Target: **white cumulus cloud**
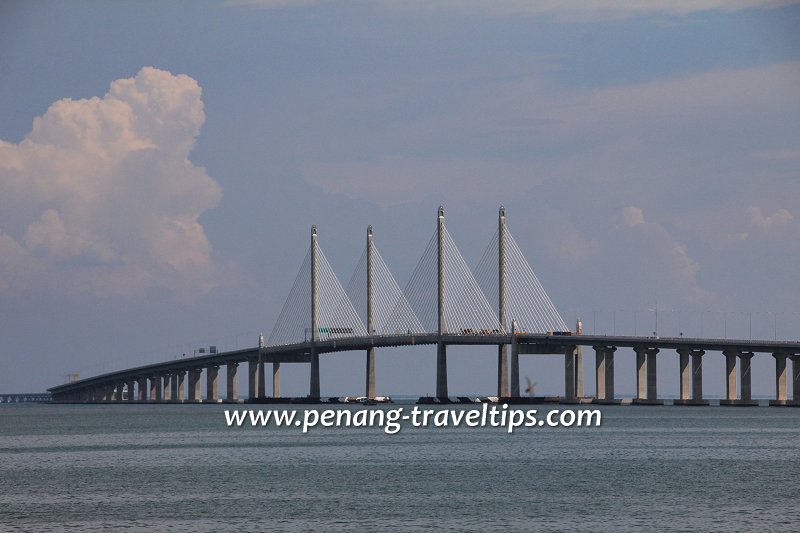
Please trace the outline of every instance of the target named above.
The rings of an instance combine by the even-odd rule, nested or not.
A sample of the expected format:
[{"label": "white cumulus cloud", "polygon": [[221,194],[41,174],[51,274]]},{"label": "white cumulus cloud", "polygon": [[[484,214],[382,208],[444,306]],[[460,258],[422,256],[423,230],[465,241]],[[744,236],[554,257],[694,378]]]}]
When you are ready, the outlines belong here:
[{"label": "white cumulus cloud", "polygon": [[763,230],[767,230],[772,228],[789,226],[793,223],[794,217],[788,210],[781,208],[775,211],[772,215],[766,216],[763,213],[762,209],[759,207],[750,207],[747,211],[751,223],[758,228]]},{"label": "white cumulus cloud", "polygon": [[645,223],[643,211],[641,208],[633,206],[623,208],[621,212],[624,223],[629,227],[633,227]]},{"label": "white cumulus cloud", "polygon": [[79,100],[65,99],[56,102],[40,117],[34,119],[31,132],[19,143],[0,142],[0,288],[24,288],[30,284],[79,292],[126,295],[154,288],[206,290],[215,284],[216,268],[211,256],[211,246],[198,219],[221,200],[221,187],[188,158],[205,118],[199,84],[192,78],[145,66],[134,78],[114,80],[106,96]]}]

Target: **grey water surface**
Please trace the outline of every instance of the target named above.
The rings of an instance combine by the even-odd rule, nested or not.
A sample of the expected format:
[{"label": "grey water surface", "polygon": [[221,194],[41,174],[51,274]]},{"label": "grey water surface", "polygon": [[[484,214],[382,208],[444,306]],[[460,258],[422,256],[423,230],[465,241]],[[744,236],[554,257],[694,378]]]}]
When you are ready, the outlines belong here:
[{"label": "grey water surface", "polygon": [[[273,406],[184,405],[0,405],[0,531],[113,530],[227,531],[232,530],[324,530],[629,531],[653,530],[674,531],[800,531],[800,409],[767,408],[603,406],[600,428],[526,428],[509,435],[503,428],[404,428],[393,436],[378,428],[314,428],[306,435],[296,428],[227,427],[224,409],[279,407]],[[540,407],[540,415],[553,407]]]}]

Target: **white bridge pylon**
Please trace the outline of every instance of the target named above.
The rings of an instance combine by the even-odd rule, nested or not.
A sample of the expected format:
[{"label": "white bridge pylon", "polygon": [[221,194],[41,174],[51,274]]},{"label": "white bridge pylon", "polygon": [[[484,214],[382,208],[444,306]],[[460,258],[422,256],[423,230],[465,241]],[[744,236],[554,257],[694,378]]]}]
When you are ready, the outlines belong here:
[{"label": "white bridge pylon", "polygon": [[339,338],[366,336],[367,330],[342,286],[317,241],[316,227],[312,225],[311,247],[302,264],[289,295],[270,335],[268,341],[269,346],[294,343],[306,340],[325,340]]},{"label": "white bridge pylon", "polygon": [[367,244],[348,284],[346,291],[362,319],[367,325],[367,330],[370,334],[387,335],[405,333],[424,333],[425,330],[407,300],[394,277],[383,259],[373,241],[372,225],[367,228]]},{"label": "white bridge pylon", "polygon": [[426,333],[476,335],[507,334],[511,329],[511,322],[516,321],[518,331],[537,333],[569,330],[505,225],[504,208],[500,210],[500,224],[476,269],[477,277],[471,271],[444,224],[444,208],[438,210],[437,227],[404,289],[400,287],[373,242],[372,226],[367,230],[367,244],[345,290],[342,286],[317,241],[316,227],[312,227],[311,247],[303,262],[284,306],[268,339],[268,344],[272,345],[373,335],[401,335]]},{"label": "white bridge pylon", "polygon": [[516,321],[516,332],[544,334],[550,331],[568,331],[569,329],[550,299],[531,266],[507,227],[505,219],[505,209],[500,207],[498,228],[485,251],[475,270],[477,279],[483,291],[496,306],[494,308],[498,314],[503,330],[511,331],[511,322]]}]

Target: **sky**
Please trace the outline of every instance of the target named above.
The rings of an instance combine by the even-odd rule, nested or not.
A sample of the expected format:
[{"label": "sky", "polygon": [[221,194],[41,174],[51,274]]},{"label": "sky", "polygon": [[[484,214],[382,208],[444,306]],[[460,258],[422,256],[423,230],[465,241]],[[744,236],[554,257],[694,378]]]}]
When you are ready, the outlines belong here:
[{"label": "sky", "polygon": [[[581,318],[587,333],[653,334],[658,309],[658,335],[800,339],[800,7],[793,1],[748,0],[548,2],[455,0],[394,2],[378,0],[260,0],[209,2],[2,2],[0,17],[0,392],[34,392],[62,383],[72,371],[83,377],[177,357],[214,344],[223,350],[255,346],[259,333],[270,334],[309,246],[310,225],[317,224],[320,246],[345,285],[363,250],[366,225],[373,225],[376,245],[402,287],[407,281],[436,226],[437,205],[445,206],[447,227],[469,265],[476,265],[496,229],[497,208],[504,204],[509,228],[568,325]],[[377,393],[421,395],[435,391],[435,347],[378,350]],[[496,351],[453,347],[449,361],[450,393],[491,394],[496,390]],[[364,353],[324,355],[321,366],[322,395],[361,394],[364,380]],[[525,356],[520,373],[536,382],[538,394],[563,392],[562,358]],[[704,390],[709,397],[724,394],[724,358],[712,352],[705,357]],[[774,362],[764,354],[753,362],[753,395],[774,395]],[[659,395],[678,394],[678,355],[659,356]],[[308,366],[284,365],[283,394],[300,396],[308,393]],[[617,351],[617,393],[635,391],[634,352]],[[587,393],[593,393],[592,355],[586,359]]]}]

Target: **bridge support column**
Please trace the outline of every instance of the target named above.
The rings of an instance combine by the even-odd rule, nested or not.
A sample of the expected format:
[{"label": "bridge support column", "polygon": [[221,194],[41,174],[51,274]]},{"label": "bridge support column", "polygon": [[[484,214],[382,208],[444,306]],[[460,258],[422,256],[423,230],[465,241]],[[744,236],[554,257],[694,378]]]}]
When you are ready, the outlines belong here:
[{"label": "bridge support column", "polygon": [[688,349],[678,349],[677,351],[679,355],[680,379],[679,389],[680,393],[680,401],[684,402],[689,400],[690,376],[690,370],[689,366],[690,354]]},{"label": "bridge support column", "polygon": [[579,344],[575,349],[575,353],[574,357],[575,361],[574,365],[575,371],[575,377],[576,397],[580,398],[584,397],[584,375],[582,351],[582,348]]},{"label": "bridge support column", "polygon": [[614,353],[617,347],[609,346],[594,346],[596,361],[595,375],[596,387],[596,399],[591,403],[604,404],[618,404],[622,402],[615,399],[614,382]]},{"label": "bridge support column", "polygon": [[646,355],[647,349],[643,347],[633,347],[636,354],[636,364],[637,372],[636,376],[637,394],[635,401],[645,401],[647,392],[646,389]]},{"label": "bridge support column", "polygon": [[604,359],[605,371],[605,382],[606,403],[620,403],[620,401],[615,399],[615,378],[614,353],[617,348],[615,347],[605,347],[605,355]]},{"label": "bridge support column", "polygon": [[786,362],[789,355],[785,353],[773,353],[776,365],[776,399],[769,402],[769,406],[782,406],[789,405],[790,403],[787,398],[787,381]]},{"label": "bridge support column", "polygon": [[202,369],[198,368],[194,368],[189,370],[189,391],[188,389],[189,396],[188,401],[193,402],[201,402],[201,388],[200,384]]},{"label": "bridge support column", "polygon": [[309,397],[313,399],[319,399],[321,395],[320,379],[319,356],[316,347],[312,347],[311,351],[310,370],[310,388]]},{"label": "bridge support column", "polygon": [[206,368],[206,378],[207,376],[206,385],[206,400],[212,402],[217,402],[219,398],[218,395],[218,376],[219,366],[210,366]]},{"label": "bridge support column", "polygon": [[161,377],[154,375],[149,377],[150,386],[149,389],[149,401],[161,401]]},{"label": "bridge support column", "polygon": [[281,366],[280,362],[275,361],[272,365],[273,367],[273,371],[272,388],[273,398],[277,398],[281,397],[281,389],[280,366]]},{"label": "bridge support column", "polygon": [[172,371],[170,379],[170,384],[171,392],[170,401],[175,402],[180,402],[181,400],[178,393],[178,374],[176,371]]},{"label": "bridge support column", "polygon": [[792,366],[792,397],[793,405],[800,405],[800,354],[794,354],[791,356]]},{"label": "bridge support column", "polygon": [[740,352],[736,351],[722,351],[726,359],[726,399],[721,401],[721,405],[732,405],[735,403],[737,394],[736,387],[737,376],[736,375],[736,361]]},{"label": "bridge support column", "polygon": [[140,376],[137,380],[137,397],[138,401],[143,402],[148,399],[147,392],[147,378],[144,376]]},{"label": "bridge support column", "polygon": [[227,401],[234,402],[238,401],[238,379],[237,372],[239,364],[235,362],[231,362],[226,364],[227,378]]},{"label": "bridge support column", "polygon": [[740,385],[740,393],[741,397],[739,405],[744,405],[753,406],[758,405],[758,402],[752,399],[751,372],[751,361],[754,354],[751,352],[744,352],[739,355]]},{"label": "bridge support column", "polygon": [[369,398],[375,398],[376,392],[376,385],[375,381],[376,377],[375,372],[375,351],[374,347],[372,347],[366,351],[366,380],[365,395]]},{"label": "bridge support column", "polygon": [[595,354],[595,384],[596,386],[595,401],[602,401],[606,399],[606,393],[605,386],[606,382],[605,373],[605,347],[599,346],[594,346]]},{"label": "bridge support column", "polygon": [[257,384],[258,384],[257,391],[257,398],[266,398],[265,369],[265,364],[262,356],[259,357],[258,365]]},{"label": "bridge support column", "polygon": [[173,377],[171,373],[167,373],[162,376],[163,384],[162,382],[163,388],[163,401],[171,401],[172,398],[171,391],[172,393],[171,384]]},{"label": "bridge support column", "polygon": [[[648,348],[639,347],[635,348],[637,359],[637,398],[632,402],[636,404],[653,405],[662,405],[663,401],[658,399],[657,394],[657,355],[659,352],[659,348]],[[646,398],[642,397],[646,390]]]},{"label": "bridge support column", "polygon": [[647,381],[648,403],[664,403],[657,399],[657,355],[659,351],[657,348],[650,348],[647,353]]},{"label": "bridge support column", "polygon": [[119,381],[116,385],[116,393],[115,400],[118,402],[123,402],[124,398],[124,392],[125,382],[123,381]]},{"label": "bridge support column", "polygon": [[185,390],[186,370],[183,369],[176,371],[177,391],[176,401],[183,402],[186,398]]},{"label": "bridge support column", "polygon": [[516,341],[516,336],[512,341],[510,379],[510,397],[516,398],[520,397],[520,384],[519,349],[518,344]]},{"label": "bridge support column", "polygon": [[[703,350],[691,349],[677,349],[680,356],[680,399],[674,400],[673,405],[707,405],[710,403],[702,398],[702,357],[705,352]],[[690,364],[690,356],[691,358],[691,367]]]},{"label": "bridge support column", "polygon": [[437,344],[437,355],[436,388],[436,397],[442,399],[448,398],[447,368],[446,349],[446,344],[440,340]]},{"label": "bridge support column", "polygon": [[708,401],[703,399],[703,388],[702,384],[703,380],[702,367],[702,358],[704,354],[704,350],[694,350],[691,352],[692,362],[692,400],[695,405],[708,405]]},{"label": "bridge support column", "polygon": [[575,346],[569,346],[565,348],[564,355],[564,361],[565,389],[564,398],[561,399],[561,403],[565,403],[572,404],[577,403],[576,393],[575,370]]},{"label": "bridge support column", "polygon": [[128,379],[127,383],[128,391],[128,401],[132,402],[136,400],[135,389],[135,380],[133,379]]},{"label": "bridge support column", "polygon": [[257,398],[258,370],[258,361],[255,359],[248,359],[248,397],[251,401]]},{"label": "bridge support column", "polygon": [[[721,400],[719,405],[748,406],[754,406],[758,405],[758,401],[753,401],[751,397],[751,359],[754,353],[731,350],[722,352],[726,358],[726,370],[727,374],[726,389],[726,400]],[[736,360],[738,356],[739,362],[739,399],[736,399]]]},{"label": "bridge support column", "polygon": [[498,397],[507,397],[509,394],[509,367],[507,345],[503,344],[498,346],[498,367],[497,390]]}]

